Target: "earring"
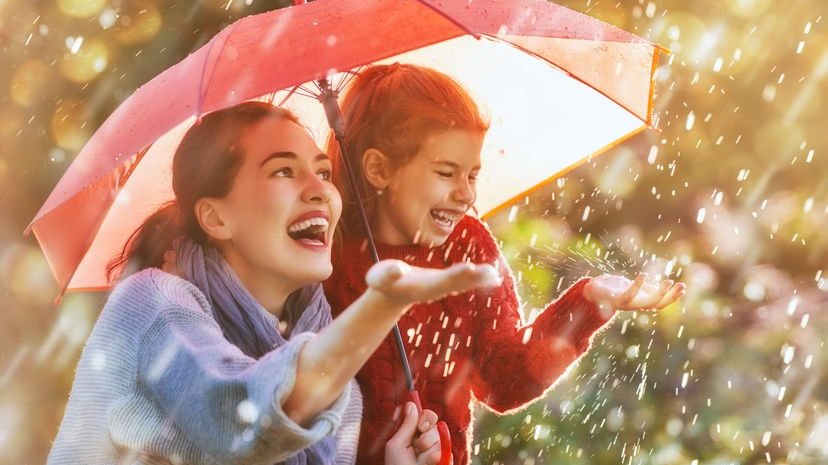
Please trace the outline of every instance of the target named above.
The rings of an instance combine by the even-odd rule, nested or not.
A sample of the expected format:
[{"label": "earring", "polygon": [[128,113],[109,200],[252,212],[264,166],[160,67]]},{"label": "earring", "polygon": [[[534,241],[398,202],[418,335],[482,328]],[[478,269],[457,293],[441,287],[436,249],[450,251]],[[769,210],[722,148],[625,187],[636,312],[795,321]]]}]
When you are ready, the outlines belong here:
[{"label": "earring", "polygon": [[383,189],[377,189],[376,192],[377,196],[382,196],[384,191]]}]

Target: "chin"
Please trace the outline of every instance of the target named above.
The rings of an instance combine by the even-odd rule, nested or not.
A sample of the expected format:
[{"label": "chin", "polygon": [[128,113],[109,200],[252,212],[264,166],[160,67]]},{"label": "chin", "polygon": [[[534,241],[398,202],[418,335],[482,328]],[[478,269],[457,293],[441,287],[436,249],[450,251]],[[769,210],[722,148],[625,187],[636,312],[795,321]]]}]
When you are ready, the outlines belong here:
[{"label": "chin", "polygon": [[419,244],[427,247],[439,247],[445,244],[448,239],[450,235],[435,235],[431,234],[426,236],[419,238]]},{"label": "chin", "polygon": [[309,264],[308,269],[308,275],[309,279],[313,282],[320,282],[325,280],[330,277],[333,271],[333,268],[330,262],[324,265],[319,265]]}]

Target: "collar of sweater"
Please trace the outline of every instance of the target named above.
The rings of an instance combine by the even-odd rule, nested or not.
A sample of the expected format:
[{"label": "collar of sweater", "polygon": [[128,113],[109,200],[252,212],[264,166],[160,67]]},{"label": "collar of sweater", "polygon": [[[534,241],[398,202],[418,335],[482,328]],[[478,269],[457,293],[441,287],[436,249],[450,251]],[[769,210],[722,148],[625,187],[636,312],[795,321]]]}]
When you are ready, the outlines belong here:
[{"label": "collar of sweater", "polygon": [[[465,215],[456,226],[443,245],[432,247],[417,244],[395,245],[387,244],[374,240],[380,260],[389,259],[396,259],[420,266],[447,266],[453,263],[449,258],[449,254],[460,244],[468,244],[471,238],[479,234],[474,226],[480,221],[472,217]],[[356,256],[370,260],[370,254],[367,238],[363,237],[349,236],[342,234],[343,257],[352,258]]]}]

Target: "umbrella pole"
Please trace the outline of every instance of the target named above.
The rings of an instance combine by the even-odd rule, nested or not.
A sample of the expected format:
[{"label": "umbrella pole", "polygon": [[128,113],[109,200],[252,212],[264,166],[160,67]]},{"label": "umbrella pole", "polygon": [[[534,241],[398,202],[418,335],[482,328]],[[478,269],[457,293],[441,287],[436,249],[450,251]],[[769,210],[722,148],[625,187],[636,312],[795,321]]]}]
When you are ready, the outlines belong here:
[{"label": "umbrella pole", "polygon": [[[323,105],[330,126],[339,145],[341,156],[351,190],[357,203],[363,225],[366,233],[369,249],[374,263],[379,263],[379,258],[367,216],[363,206],[362,197],[349,159],[345,154],[347,153],[344,136],[344,121],[337,101],[338,93],[332,89],[328,80],[324,78],[318,81],[321,92],[318,98]],[[399,327],[396,323],[392,331],[396,342],[408,389],[414,399],[419,409],[420,403],[415,388],[409,362]]]},{"label": "umbrella pole", "polygon": [[[324,78],[318,81],[321,92],[318,98],[323,105],[330,126],[339,145],[341,156],[351,190],[358,205],[363,225],[366,232],[369,247],[374,263],[378,263],[379,259],[367,215],[364,209],[361,196],[349,158],[345,154],[347,154],[344,133],[344,121],[337,100],[338,93],[332,89],[328,80]],[[396,342],[407,385],[408,391],[411,399],[417,407],[418,412],[422,412],[422,405],[415,389],[412,375],[403,340],[398,325],[395,324],[392,331]],[[450,465],[452,461],[452,444],[450,432],[445,421],[439,421],[436,425],[441,444],[441,454],[438,465]]]}]

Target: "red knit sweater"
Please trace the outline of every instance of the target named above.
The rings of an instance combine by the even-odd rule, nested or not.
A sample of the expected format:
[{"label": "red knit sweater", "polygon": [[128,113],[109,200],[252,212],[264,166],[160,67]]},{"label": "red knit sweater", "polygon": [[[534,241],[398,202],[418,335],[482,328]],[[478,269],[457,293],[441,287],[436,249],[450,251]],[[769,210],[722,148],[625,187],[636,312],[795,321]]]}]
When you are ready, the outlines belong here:
[{"label": "red knit sweater", "polygon": [[[376,245],[381,259],[399,259],[420,267],[442,268],[461,261],[496,264],[505,280],[499,288],[471,291],[430,303],[416,305],[401,318],[399,326],[408,351],[415,383],[424,407],[435,411],[441,420],[446,421],[452,434],[453,453],[456,465],[469,464],[470,403],[472,396],[499,412],[505,412],[522,406],[542,395],[589,346],[592,334],[607,322],[597,308],[583,297],[582,289],[588,279],[581,279],[567,290],[529,325],[522,323],[518,310],[520,306],[511,273],[487,227],[477,219],[466,216],[458,225],[444,245],[439,247]],[[356,377],[363,391],[365,405],[357,461],[360,465],[383,464],[384,445],[396,429],[395,412],[406,398],[404,376],[393,337],[389,335]],[[363,238],[345,238],[341,255],[334,258],[334,274],[325,283],[325,291],[336,317],[366,290],[365,275],[372,263],[366,242]]]}]

